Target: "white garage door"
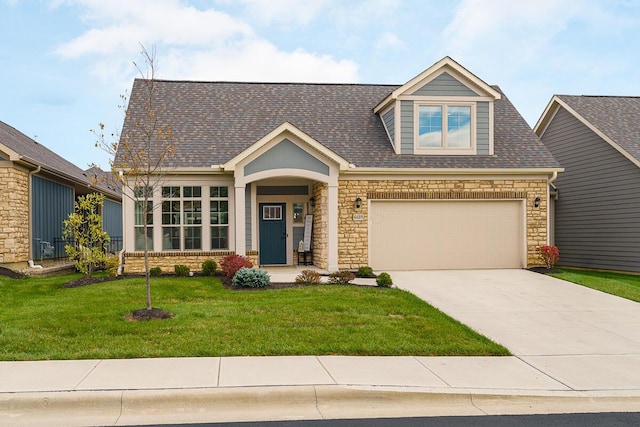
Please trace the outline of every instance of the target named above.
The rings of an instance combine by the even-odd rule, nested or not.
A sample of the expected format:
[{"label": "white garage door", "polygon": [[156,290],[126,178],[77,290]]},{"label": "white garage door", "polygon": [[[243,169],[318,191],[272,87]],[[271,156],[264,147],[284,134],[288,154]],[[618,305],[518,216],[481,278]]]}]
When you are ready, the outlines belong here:
[{"label": "white garage door", "polygon": [[423,269],[518,268],[523,267],[524,240],[525,236],[523,205],[521,201],[484,201],[372,201],[370,208],[370,236],[369,249],[371,266],[377,270]]}]

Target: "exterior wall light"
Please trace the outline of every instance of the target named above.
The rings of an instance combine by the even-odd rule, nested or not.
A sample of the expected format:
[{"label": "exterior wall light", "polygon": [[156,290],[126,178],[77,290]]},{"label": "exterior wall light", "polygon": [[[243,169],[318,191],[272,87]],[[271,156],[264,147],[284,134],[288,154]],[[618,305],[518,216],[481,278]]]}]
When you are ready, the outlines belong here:
[{"label": "exterior wall light", "polygon": [[359,197],[358,196],[355,200],[355,207],[356,209],[360,209],[362,206],[362,199]]},{"label": "exterior wall light", "polygon": [[541,198],[540,197],[536,197],[534,201],[534,206],[535,208],[539,208],[541,202]]},{"label": "exterior wall light", "polygon": [[313,209],[315,206],[315,198],[313,197],[311,197],[308,202],[309,202],[309,204]]}]

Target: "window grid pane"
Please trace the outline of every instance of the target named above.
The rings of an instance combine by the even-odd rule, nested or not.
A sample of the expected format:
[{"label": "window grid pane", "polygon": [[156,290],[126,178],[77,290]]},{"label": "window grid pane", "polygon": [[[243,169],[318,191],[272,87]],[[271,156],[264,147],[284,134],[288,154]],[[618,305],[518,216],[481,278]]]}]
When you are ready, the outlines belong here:
[{"label": "window grid pane", "polygon": [[171,225],[180,225],[180,201],[162,201],[162,224]]},{"label": "window grid pane", "polygon": [[228,226],[211,226],[211,249],[228,249]]},{"label": "window grid pane", "polygon": [[[134,227],[135,239],[135,251],[144,251],[144,227]],[[147,227],[147,250],[153,250],[153,227]]]},{"label": "window grid pane", "polygon": [[180,250],[180,227],[163,227],[163,250]]},{"label": "window grid pane", "polygon": [[447,106],[447,147],[452,148],[471,148],[471,108],[468,106]]},{"label": "window grid pane", "polygon": [[441,106],[419,106],[419,126],[418,130],[419,136],[419,147],[428,148],[435,148],[443,146],[442,135],[443,119]]},{"label": "window grid pane", "polygon": [[201,245],[202,231],[201,227],[184,227],[184,246],[185,250],[201,250]]}]

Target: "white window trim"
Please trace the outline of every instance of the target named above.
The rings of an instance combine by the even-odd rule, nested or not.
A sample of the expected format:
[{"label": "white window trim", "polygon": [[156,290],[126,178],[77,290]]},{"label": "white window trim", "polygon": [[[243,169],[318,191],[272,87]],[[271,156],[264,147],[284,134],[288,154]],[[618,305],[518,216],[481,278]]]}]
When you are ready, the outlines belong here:
[{"label": "white window trim", "polygon": [[[414,101],[414,154],[445,155],[472,155],[477,153],[477,134],[476,127],[477,123],[476,102],[450,102]],[[470,107],[471,123],[470,129],[471,143],[470,148],[451,148],[446,146],[447,125],[446,120],[447,114],[445,109],[449,106],[465,106]],[[442,107],[443,119],[442,129],[443,147],[431,147],[427,148],[419,146],[419,110],[421,106],[437,106]]]}]

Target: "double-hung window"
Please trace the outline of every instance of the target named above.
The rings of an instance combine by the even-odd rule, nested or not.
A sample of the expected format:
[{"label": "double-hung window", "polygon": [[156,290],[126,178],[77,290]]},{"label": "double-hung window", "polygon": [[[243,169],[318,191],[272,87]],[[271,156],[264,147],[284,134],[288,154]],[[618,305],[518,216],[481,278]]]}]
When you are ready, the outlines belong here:
[{"label": "double-hung window", "polygon": [[473,119],[475,112],[474,105],[467,105],[451,103],[443,104],[426,104],[418,103],[415,111],[416,133],[416,151],[420,152],[438,154],[475,154],[475,140],[474,131],[475,127]]},{"label": "double-hung window", "polygon": [[179,250],[202,250],[202,198],[200,186],[162,186],[162,226],[163,239],[162,247],[164,251]]},{"label": "double-hung window", "polygon": [[[145,249],[144,221],[146,215],[147,233],[146,238],[148,250],[153,250],[153,196],[151,187],[145,187],[141,186],[134,189],[134,229],[135,251],[141,251]],[[147,200],[145,205],[145,194]]]},{"label": "double-hung window", "polygon": [[228,187],[224,186],[212,186],[210,189],[210,220],[211,250],[217,250],[228,249],[229,217],[229,198]]}]

